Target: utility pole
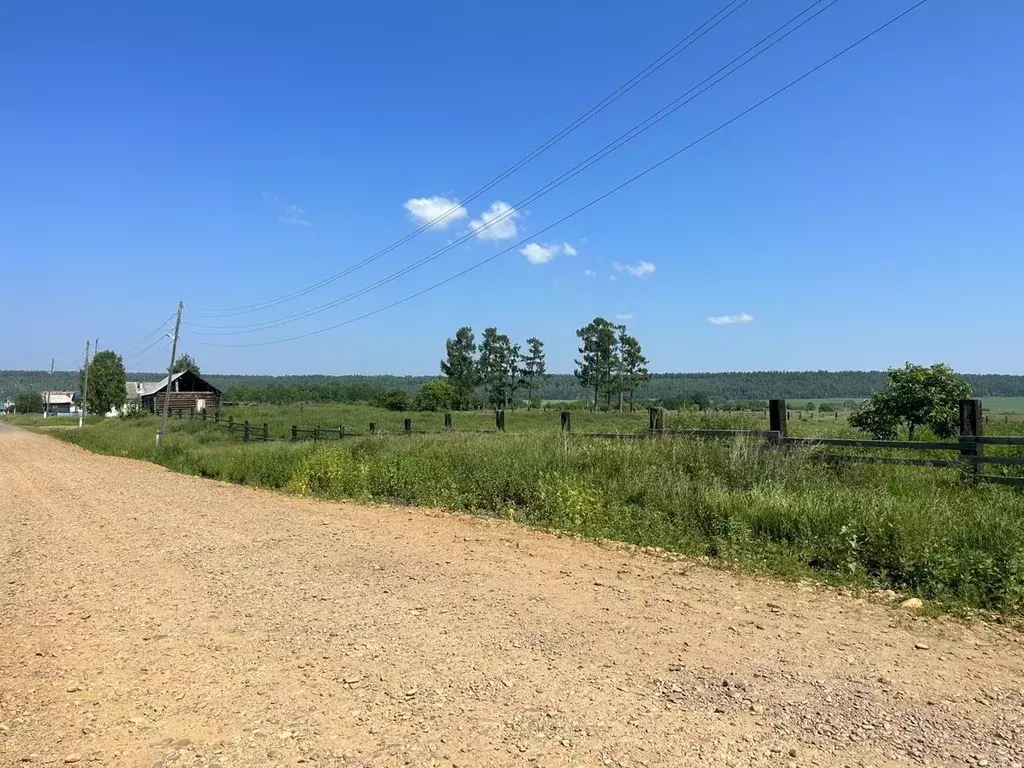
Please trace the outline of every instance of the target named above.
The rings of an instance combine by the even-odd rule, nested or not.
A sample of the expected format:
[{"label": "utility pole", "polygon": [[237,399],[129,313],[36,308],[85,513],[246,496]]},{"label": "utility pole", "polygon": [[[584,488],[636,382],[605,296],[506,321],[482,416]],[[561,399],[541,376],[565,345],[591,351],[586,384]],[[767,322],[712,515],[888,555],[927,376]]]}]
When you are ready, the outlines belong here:
[{"label": "utility pole", "polygon": [[173,375],[174,364],[183,308],[183,304],[179,301],[177,312],[177,316],[174,333],[172,341],[172,346],[167,378],[165,397],[159,430],[156,435],[156,446],[161,446],[165,430],[169,412],[169,402],[171,390],[171,379]]},{"label": "utility pole", "polygon": [[44,420],[48,417],[50,402],[50,391],[52,388],[52,378],[54,370],[55,358],[51,358],[51,368],[49,372],[50,375],[44,411]]},{"label": "utility pole", "polygon": [[83,427],[86,414],[87,406],[88,378],[89,366],[89,358],[90,342],[86,340],[84,376],[83,386],[82,405],[79,417],[79,429]]}]

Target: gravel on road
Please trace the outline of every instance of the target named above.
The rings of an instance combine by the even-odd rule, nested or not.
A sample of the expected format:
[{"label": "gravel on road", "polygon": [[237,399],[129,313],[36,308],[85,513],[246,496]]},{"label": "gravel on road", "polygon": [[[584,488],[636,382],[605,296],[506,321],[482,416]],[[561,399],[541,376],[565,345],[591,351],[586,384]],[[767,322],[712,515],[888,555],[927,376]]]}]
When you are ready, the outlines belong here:
[{"label": "gravel on road", "polygon": [[915,611],[803,585],[761,580],[623,546],[594,544],[496,521],[427,510],[318,502],[173,473],[148,463],[95,455],[44,436],[13,430],[0,437],[0,765],[183,766],[523,766],[867,766],[932,765],[1019,766],[1024,762],[1024,644],[1020,635],[1004,627],[922,617]]}]

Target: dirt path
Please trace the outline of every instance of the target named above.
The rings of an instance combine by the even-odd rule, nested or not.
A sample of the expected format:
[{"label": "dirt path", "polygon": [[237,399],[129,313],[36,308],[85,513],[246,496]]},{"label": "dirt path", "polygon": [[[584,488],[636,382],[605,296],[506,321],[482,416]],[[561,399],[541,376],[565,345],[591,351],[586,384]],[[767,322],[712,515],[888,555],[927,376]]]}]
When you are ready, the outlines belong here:
[{"label": "dirt path", "polygon": [[174,474],[150,464],[97,456],[22,430],[0,434],[0,766],[69,763],[110,766],[499,766],[938,765],[1019,766],[1024,759],[1024,643],[1011,631],[910,617],[897,610],[792,585],[761,582],[675,561],[454,515],[312,502]]}]

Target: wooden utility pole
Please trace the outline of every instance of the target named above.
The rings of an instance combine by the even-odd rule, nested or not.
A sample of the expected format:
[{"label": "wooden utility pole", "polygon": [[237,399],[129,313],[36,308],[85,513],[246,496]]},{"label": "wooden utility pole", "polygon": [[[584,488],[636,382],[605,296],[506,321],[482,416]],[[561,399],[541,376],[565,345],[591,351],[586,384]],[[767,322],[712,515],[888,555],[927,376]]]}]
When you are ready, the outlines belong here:
[{"label": "wooden utility pole", "polygon": [[51,358],[51,367],[49,373],[50,374],[47,393],[46,394],[46,400],[44,410],[44,419],[48,418],[50,403],[50,393],[52,389],[52,378],[54,370],[55,358]]},{"label": "wooden utility pole", "polygon": [[156,446],[161,446],[165,430],[169,412],[169,405],[171,389],[171,381],[176,355],[176,351],[180,327],[183,308],[183,304],[179,301],[176,321],[174,333],[172,341],[172,346],[165,391],[165,399],[162,413],[160,426],[156,435]]},{"label": "wooden utility pole", "polygon": [[84,379],[83,383],[82,406],[80,410],[79,425],[80,430],[83,427],[87,409],[88,376],[90,363],[89,358],[90,343],[87,339],[85,353]]}]

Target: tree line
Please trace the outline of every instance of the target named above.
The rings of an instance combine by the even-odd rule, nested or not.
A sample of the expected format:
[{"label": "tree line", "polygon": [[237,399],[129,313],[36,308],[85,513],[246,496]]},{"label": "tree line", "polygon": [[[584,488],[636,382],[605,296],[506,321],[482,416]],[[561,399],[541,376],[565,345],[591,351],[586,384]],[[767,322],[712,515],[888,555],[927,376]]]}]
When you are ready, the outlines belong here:
[{"label": "tree line", "polygon": [[[860,400],[886,385],[886,371],[755,371],[750,372],[692,373],[653,373],[643,389],[644,400],[663,403],[668,398],[683,398],[703,392],[718,405],[782,397],[837,402],[852,399]],[[226,401],[267,403],[308,402],[366,402],[379,390],[403,390],[411,399],[433,376],[359,375],[335,376],[319,375],[267,376],[214,374],[203,376],[222,391]],[[0,395],[6,397],[44,390],[77,389],[79,382],[79,371],[56,371],[51,378],[48,371],[0,370]],[[957,374],[958,378],[970,385],[976,397],[1024,397],[1024,376],[999,374]],[[574,400],[587,395],[574,373],[545,373],[536,383],[531,393],[531,400]],[[128,374],[129,380],[154,381],[162,379],[167,372],[133,373]]]}]

